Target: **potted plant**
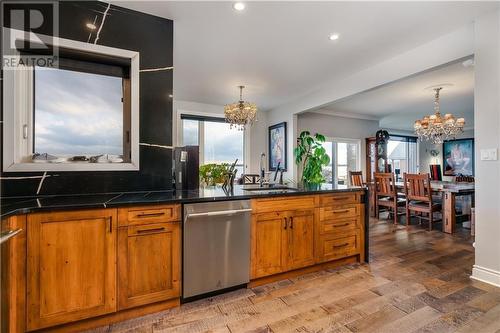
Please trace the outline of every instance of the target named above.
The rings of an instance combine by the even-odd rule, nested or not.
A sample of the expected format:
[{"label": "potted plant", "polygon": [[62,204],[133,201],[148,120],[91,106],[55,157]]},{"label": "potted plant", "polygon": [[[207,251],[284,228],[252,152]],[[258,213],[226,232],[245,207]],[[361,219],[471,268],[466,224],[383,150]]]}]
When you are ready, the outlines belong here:
[{"label": "potted plant", "polygon": [[206,164],[199,167],[200,182],[202,186],[213,186],[224,183],[224,178],[228,170],[228,163],[224,163],[220,164],[212,163],[210,164]]},{"label": "potted plant", "polygon": [[325,148],[321,144],[325,142],[325,137],[317,132],[314,136],[308,131],[302,131],[297,139],[297,146],[294,150],[295,162],[301,167],[302,171],[301,181],[307,184],[312,184],[317,185],[323,183],[325,181],[322,171],[323,166],[327,166],[330,162],[330,158],[327,153]]}]

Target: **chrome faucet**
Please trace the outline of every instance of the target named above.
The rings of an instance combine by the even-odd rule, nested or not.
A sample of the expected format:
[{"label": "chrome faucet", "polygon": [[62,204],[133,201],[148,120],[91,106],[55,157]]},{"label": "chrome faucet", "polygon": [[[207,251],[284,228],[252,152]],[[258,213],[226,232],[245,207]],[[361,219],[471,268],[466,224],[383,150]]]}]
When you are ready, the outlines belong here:
[{"label": "chrome faucet", "polygon": [[265,176],[265,165],[264,167],[265,159],[265,153],[261,153],[260,158],[259,169],[260,167],[260,176],[259,183],[260,187],[263,187],[263,184]]}]

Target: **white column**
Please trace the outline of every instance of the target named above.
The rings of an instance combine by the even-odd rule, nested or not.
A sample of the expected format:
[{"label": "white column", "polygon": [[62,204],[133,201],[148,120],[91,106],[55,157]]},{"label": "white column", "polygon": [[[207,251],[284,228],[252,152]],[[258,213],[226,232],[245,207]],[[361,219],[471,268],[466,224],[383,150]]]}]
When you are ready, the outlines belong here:
[{"label": "white column", "polygon": [[483,149],[497,149],[500,145],[500,11],[483,16],[475,21],[475,108],[474,112],[475,132],[476,207],[475,263],[472,274],[472,278],[500,286],[500,161],[481,161],[479,152]]}]

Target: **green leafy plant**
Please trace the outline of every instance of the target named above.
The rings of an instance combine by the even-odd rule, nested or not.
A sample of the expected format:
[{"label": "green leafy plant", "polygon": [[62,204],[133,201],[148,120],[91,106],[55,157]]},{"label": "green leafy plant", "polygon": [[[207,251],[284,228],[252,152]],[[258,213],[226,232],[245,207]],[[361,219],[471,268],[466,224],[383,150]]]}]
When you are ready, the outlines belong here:
[{"label": "green leafy plant", "polygon": [[297,147],[294,149],[295,163],[302,166],[302,174],[301,181],[311,184],[320,184],[325,182],[322,172],[322,168],[330,163],[330,158],[322,144],[325,140],[324,136],[318,133],[312,136],[309,131],[303,131],[297,139]]},{"label": "green leafy plant", "polygon": [[206,164],[199,167],[200,182],[205,185],[211,186],[224,183],[224,180],[228,171],[229,165],[226,163],[218,164],[213,163],[209,164]]}]

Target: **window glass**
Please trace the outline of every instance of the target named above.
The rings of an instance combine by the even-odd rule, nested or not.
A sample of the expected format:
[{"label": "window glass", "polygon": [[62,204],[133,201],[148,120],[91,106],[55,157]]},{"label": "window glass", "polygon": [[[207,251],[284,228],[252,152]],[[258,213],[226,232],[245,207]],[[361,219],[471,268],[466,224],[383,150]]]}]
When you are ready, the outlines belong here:
[{"label": "window glass", "polygon": [[[244,131],[237,130],[236,128],[231,129],[228,123],[216,121],[184,119],[182,120],[183,140],[183,145],[199,145],[200,153],[200,165],[212,163],[222,164],[223,163],[232,164],[237,158],[238,160],[236,167],[237,171],[237,178],[241,176],[244,172]],[[203,132],[203,137],[199,137],[199,132]]]},{"label": "window glass", "polygon": [[337,182],[337,184],[349,184],[348,175],[349,171],[358,171],[359,143],[337,140],[332,141],[323,143],[323,145],[331,159],[330,165],[323,167],[323,173],[326,182],[330,183]]},{"label": "window glass", "polygon": [[41,68],[36,67],[34,75],[34,91],[35,95],[34,110],[34,153],[46,153],[57,156],[98,155],[104,154],[123,155],[123,103],[122,78],[111,76],[58,69]]},{"label": "window glass", "polygon": [[391,166],[392,171],[394,172],[398,180],[402,179],[404,173],[418,173],[417,143],[415,137],[395,136],[391,135],[387,145],[388,153],[388,162]]},{"label": "window glass", "polygon": [[183,145],[199,145],[199,138],[198,140],[199,132],[199,121],[195,120],[185,119],[183,121]]},{"label": "window glass", "polygon": [[328,166],[324,166],[322,170],[323,177],[324,177],[326,182],[328,183],[332,183],[333,181],[333,165],[334,161],[333,156],[333,143],[327,141],[322,144],[322,145],[325,149],[327,153],[330,158],[330,162]]}]

